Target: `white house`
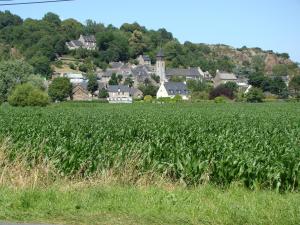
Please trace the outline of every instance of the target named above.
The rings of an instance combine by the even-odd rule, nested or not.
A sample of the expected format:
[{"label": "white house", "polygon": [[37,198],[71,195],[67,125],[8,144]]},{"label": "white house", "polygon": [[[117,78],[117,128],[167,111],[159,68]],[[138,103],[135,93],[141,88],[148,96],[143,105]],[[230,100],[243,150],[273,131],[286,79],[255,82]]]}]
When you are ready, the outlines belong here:
[{"label": "white house", "polygon": [[107,90],[109,95],[108,99],[109,103],[132,103],[133,101],[131,94],[131,88],[125,85],[110,85]]},{"label": "white house", "polygon": [[83,74],[79,73],[66,73],[62,76],[69,78],[71,83],[74,84],[82,83],[86,83],[88,82],[86,78],[85,78]]},{"label": "white house", "polygon": [[189,92],[185,83],[179,82],[162,82],[160,87],[157,93],[157,98],[167,98],[165,97],[173,98],[177,95],[180,95],[184,101],[189,99]]}]

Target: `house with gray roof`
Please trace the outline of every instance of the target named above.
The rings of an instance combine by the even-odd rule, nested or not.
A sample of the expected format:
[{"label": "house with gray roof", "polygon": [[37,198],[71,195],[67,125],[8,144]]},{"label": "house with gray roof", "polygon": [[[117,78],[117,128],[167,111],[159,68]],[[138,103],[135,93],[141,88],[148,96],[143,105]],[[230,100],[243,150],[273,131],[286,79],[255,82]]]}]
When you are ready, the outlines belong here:
[{"label": "house with gray roof", "polygon": [[200,67],[196,68],[190,68],[186,69],[174,68],[167,68],[166,71],[166,76],[167,80],[172,80],[172,77],[181,77],[185,79],[183,80],[189,80],[191,79],[196,80],[200,80],[204,79],[205,75],[203,71],[202,71]]},{"label": "house with gray roof", "polygon": [[133,99],[132,100],[131,89],[129,86],[125,85],[109,85],[107,90],[109,95],[108,99],[109,103],[132,103]]},{"label": "house with gray roof", "polygon": [[232,73],[222,72],[221,72],[218,70],[217,70],[215,78],[213,80],[214,86],[216,87],[222,84],[224,84],[228,82],[231,82],[238,83],[238,79],[236,75]]},{"label": "house with gray roof", "polygon": [[89,50],[96,50],[97,45],[96,44],[96,39],[94,35],[90,35],[86,36],[81,34],[78,40],[72,40],[68,42],[66,42],[66,46],[67,46],[69,50],[75,50],[81,48]]},{"label": "house with gray roof", "polygon": [[160,87],[157,93],[157,98],[173,98],[177,95],[181,96],[183,100],[188,100],[189,98],[189,91],[188,91],[186,83],[180,82],[163,82]]}]

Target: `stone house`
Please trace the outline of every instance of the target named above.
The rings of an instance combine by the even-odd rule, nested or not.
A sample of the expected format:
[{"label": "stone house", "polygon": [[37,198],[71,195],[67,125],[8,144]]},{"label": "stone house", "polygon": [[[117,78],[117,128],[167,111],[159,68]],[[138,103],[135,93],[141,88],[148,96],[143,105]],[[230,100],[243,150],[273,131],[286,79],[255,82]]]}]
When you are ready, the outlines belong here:
[{"label": "stone house", "polygon": [[130,87],[130,94],[133,98],[134,99],[141,99],[143,96],[143,92],[137,88],[132,87],[131,89]]},{"label": "stone house", "polygon": [[214,86],[216,87],[222,84],[224,84],[228,82],[233,82],[238,84],[238,79],[236,75],[232,73],[229,73],[217,71],[216,74],[215,78],[213,80]]},{"label": "stone house", "polygon": [[163,82],[160,87],[157,93],[157,98],[164,98],[168,97],[169,98],[173,98],[177,95],[180,95],[184,101],[189,99],[189,92],[185,83],[181,82]]},{"label": "stone house", "polygon": [[75,50],[81,48],[89,50],[96,50],[97,45],[96,43],[96,39],[94,35],[90,35],[86,36],[81,34],[78,40],[71,40],[70,42],[66,42],[66,44],[69,50]]},{"label": "stone house", "polygon": [[92,97],[87,90],[87,86],[86,88],[83,84],[75,84],[74,86],[73,84],[72,95],[72,100],[75,101],[91,101],[92,99]]}]

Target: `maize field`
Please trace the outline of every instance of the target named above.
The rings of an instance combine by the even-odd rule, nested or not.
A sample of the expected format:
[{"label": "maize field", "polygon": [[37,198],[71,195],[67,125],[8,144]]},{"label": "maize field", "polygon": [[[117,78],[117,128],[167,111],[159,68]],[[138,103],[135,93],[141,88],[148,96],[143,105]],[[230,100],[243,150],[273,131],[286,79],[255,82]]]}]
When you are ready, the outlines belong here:
[{"label": "maize field", "polygon": [[42,157],[45,161],[51,161],[58,171],[66,176],[78,173],[87,176],[114,168],[124,168],[128,162],[134,163],[134,169],[138,174],[155,173],[166,177],[177,182],[183,182],[189,186],[197,185],[207,182],[221,186],[225,186],[235,182],[240,182],[251,189],[257,187],[290,191],[299,190],[300,172],[300,104],[295,103],[233,104],[214,104],[210,103],[192,104],[166,104],[162,105],[152,104],[116,105],[89,103],[79,103],[75,104],[59,104],[44,108],[14,108],[7,106],[0,107],[0,142],[8,138],[13,142],[12,146],[9,150],[9,155],[11,160],[21,155],[25,157],[29,164],[34,162],[38,157]]}]

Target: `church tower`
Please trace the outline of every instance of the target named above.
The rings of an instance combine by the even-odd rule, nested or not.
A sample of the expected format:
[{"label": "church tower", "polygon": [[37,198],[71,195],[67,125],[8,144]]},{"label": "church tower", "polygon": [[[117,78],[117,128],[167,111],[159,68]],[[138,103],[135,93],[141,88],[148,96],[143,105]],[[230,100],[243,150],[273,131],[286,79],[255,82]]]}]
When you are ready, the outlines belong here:
[{"label": "church tower", "polygon": [[160,49],[156,57],[156,75],[160,77],[160,83],[166,82],[167,81],[166,78],[165,65],[164,54],[162,50],[163,49]]}]

